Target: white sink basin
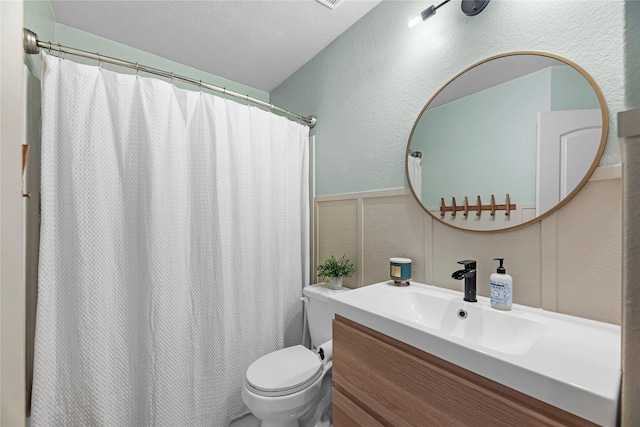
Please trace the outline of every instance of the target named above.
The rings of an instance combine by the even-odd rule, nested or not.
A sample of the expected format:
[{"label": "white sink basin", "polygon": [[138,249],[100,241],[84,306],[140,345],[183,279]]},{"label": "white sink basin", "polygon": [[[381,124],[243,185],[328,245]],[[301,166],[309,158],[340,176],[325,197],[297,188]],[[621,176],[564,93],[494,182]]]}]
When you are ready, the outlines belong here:
[{"label": "white sink basin", "polygon": [[366,302],[366,308],[383,313],[447,334],[454,338],[485,348],[508,354],[523,354],[529,351],[540,339],[548,331],[548,327],[535,320],[522,316],[518,311],[501,312],[485,305],[466,303],[459,295],[419,292],[411,289],[393,295],[374,298]]},{"label": "white sink basin", "polygon": [[504,312],[491,308],[487,297],[478,297],[478,303],[464,302],[462,293],[414,282],[408,287],[396,287],[390,282],[383,282],[340,294],[329,299],[330,309],[336,314],[345,317],[488,378],[603,426],[614,426],[616,421],[620,383],[621,338],[619,326],[603,323],[514,304],[513,310]]}]

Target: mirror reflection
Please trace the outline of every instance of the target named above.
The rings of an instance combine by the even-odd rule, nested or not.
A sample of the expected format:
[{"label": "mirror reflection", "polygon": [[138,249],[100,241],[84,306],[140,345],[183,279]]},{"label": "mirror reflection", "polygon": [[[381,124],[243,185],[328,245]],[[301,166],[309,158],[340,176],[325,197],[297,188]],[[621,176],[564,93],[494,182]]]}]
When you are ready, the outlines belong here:
[{"label": "mirror reflection", "polygon": [[538,220],[551,213],[578,192],[596,167],[606,142],[607,114],[602,93],[590,76],[575,64],[554,55],[539,53],[519,52],[490,58],[470,67],[452,79],[431,98],[416,120],[407,147],[407,174],[412,191],[425,210],[440,221],[452,226],[472,230],[499,230],[516,227]]}]

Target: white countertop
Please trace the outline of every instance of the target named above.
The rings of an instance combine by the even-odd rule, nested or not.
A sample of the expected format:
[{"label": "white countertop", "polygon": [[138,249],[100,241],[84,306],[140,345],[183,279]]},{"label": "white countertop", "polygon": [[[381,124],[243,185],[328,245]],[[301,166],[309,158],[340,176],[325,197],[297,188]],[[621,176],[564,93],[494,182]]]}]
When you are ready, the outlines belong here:
[{"label": "white countertop", "polygon": [[[460,292],[413,282],[409,287],[396,287],[389,281],[363,287],[329,298],[330,311],[528,395],[603,426],[615,426],[618,406],[621,374],[621,334],[618,326],[514,304],[512,310],[504,312],[490,308],[489,298],[479,297],[477,303],[464,302]],[[458,316],[458,310],[465,310],[467,317],[463,319]]]}]

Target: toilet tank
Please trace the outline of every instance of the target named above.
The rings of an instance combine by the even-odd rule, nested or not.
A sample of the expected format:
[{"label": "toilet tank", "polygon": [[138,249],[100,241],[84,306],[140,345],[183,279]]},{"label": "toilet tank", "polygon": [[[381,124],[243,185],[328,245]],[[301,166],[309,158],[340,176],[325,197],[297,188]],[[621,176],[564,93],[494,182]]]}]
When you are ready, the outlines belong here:
[{"label": "toilet tank", "polygon": [[312,346],[316,347],[324,343],[332,338],[332,313],[330,313],[328,305],[328,298],[332,296],[350,290],[345,288],[337,290],[330,289],[323,283],[320,284],[310,285],[303,288],[303,294],[309,299],[306,303],[306,312],[311,339]]}]

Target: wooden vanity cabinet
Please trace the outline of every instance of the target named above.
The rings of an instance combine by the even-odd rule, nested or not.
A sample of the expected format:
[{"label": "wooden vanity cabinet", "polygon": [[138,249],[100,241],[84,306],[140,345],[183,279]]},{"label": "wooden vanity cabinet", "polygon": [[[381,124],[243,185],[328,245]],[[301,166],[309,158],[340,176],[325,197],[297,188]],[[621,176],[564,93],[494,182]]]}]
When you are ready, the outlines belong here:
[{"label": "wooden vanity cabinet", "polygon": [[596,426],[593,423],[507,387],[340,316],[333,321],[333,427],[418,426],[502,426],[506,427],[543,426]]}]

